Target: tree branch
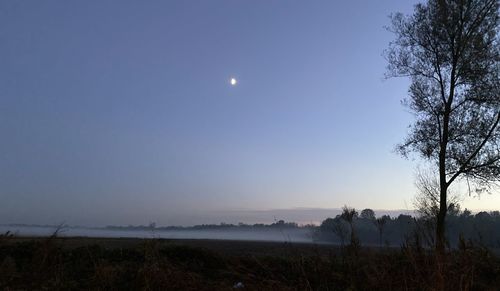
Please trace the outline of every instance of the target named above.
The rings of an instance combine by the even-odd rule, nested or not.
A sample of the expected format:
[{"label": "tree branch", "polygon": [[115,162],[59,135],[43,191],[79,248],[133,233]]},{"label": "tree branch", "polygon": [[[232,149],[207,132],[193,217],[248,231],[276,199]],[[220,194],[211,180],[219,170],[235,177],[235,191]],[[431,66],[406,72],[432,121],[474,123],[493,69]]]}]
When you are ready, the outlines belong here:
[{"label": "tree branch", "polygon": [[476,149],[469,157],[456,173],[453,175],[447,183],[447,185],[449,185],[460,175],[467,172],[468,170],[467,166],[478,154],[490,138],[494,132],[500,121],[500,112],[497,112],[497,117],[494,123],[486,136]]}]

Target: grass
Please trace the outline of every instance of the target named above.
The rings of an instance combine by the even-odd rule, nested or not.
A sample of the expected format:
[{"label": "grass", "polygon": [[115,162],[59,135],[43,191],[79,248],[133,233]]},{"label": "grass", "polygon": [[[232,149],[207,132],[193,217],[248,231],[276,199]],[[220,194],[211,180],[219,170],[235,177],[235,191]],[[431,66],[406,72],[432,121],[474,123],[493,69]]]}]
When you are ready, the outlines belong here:
[{"label": "grass", "polygon": [[445,283],[445,290],[497,290],[500,285],[500,260],[486,249],[473,246],[464,241],[459,249],[452,251],[442,260],[438,260],[433,253],[413,244],[407,244],[399,249],[375,249],[364,248],[356,249],[304,244],[230,241],[139,239],[102,239],[80,238],[28,238],[2,237],[0,241],[0,288],[6,290],[227,290],[234,290],[235,284],[241,282],[246,290],[437,290],[440,277]]}]

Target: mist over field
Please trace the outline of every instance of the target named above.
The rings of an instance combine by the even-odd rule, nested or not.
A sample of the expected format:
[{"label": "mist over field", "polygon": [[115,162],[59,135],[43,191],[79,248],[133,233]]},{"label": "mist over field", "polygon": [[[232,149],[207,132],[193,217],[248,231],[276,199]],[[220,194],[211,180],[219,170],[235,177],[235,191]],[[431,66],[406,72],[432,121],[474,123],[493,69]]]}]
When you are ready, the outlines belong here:
[{"label": "mist over field", "polygon": [[[175,239],[208,239],[231,240],[264,241],[302,243],[313,243],[312,232],[308,229],[276,229],[254,230],[223,229],[213,230],[113,230],[101,228],[68,227],[61,229],[57,236],[66,237],[85,237],[108,238],[152,238]],[[38,236],[46,237],[51,235],[56,231],[57,227],[43,226],[16,226],[0,225],[0,234],[9,231],[21,237]]]}]

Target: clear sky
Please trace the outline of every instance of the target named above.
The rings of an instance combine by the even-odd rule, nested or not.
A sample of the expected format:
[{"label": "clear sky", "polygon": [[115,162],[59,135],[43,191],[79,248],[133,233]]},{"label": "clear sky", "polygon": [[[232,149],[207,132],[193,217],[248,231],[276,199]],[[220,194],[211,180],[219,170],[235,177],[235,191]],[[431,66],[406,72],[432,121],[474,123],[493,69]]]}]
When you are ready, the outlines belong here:
[{"label": "clear sky", "polygon": [[[182,224],[203,213],[245,210],[289,209],[298,207],[335,208],[347,204],[358,208],[391,209],[412,209],[414,167],[419,161],[405,160],[393,153],[394,145],[403,139],[412,117],[400,104],[409,83],[403,79],[384,80],[386,62],[381,54],[393,36],[383,28],[389,24],[388,14],[398,11],[410,13],[415,1],[388,0],[324,1],[180,1],[62,1],[1,1],[0,9],[0,223],[68,223],[89,225],[143,223],[153,220],[161,224]],[[500,208],[498,195],[465,200],[463,206],[473,208]],[[232,77],[239,80],[235,87],[229,83]]]}]

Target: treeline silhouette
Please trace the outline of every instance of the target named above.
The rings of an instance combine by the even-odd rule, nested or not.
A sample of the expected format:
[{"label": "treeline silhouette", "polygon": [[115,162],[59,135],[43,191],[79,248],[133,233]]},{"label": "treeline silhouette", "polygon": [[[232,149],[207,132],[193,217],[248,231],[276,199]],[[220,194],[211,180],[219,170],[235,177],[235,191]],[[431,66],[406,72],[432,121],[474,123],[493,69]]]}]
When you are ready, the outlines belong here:
[{"label": "treeline silhouette", "polygon": [[[372,209],[364,209],[359,216],[356,212],[352,220],[353,230],[360,243],[371,245],[399,245],[410,240],[419,240],[420,244],[430,247],[435,244],[435,218],[430,216],[414,216],[402,214],[396,217],[386,215],[376,218]],[[490,248],[500,248],[500,211],[484,211],[473,214],[467,209],[461,211],[458,206],[451,205],[448,212],[446,223],[446,238],[449,247],[457,247],[461,241],[469,241]],[[323,221],[315,235],[317,240],[329,241],[341,244],[347,244],[351,236],[351,229],[344,215],[340,214],[333,218],[328,218]]]},{"label": "treeline silhouette", "polygon": [[300,225],[294,222],[287,222],[283,220],[279,220],[275,222],[270,224],[257,223],[255,224],[246,224],[241,222],[237,224],[225,223],[223,222],[219,224],[203,224],[191,226],[164,226],[158,227],[155,223],[151,223],[148,225],[142,225],[136,226],[132,225],[124,226],[116,226],[110,225],[105,227],[106,229],[113,230],[153,230],[157,231],[178,230],[221,230],[234,229],[236,228],[241,230],[245,229],[249,230],[256,229],[272,229],[295,228],[317,228],[313,225]]}]

